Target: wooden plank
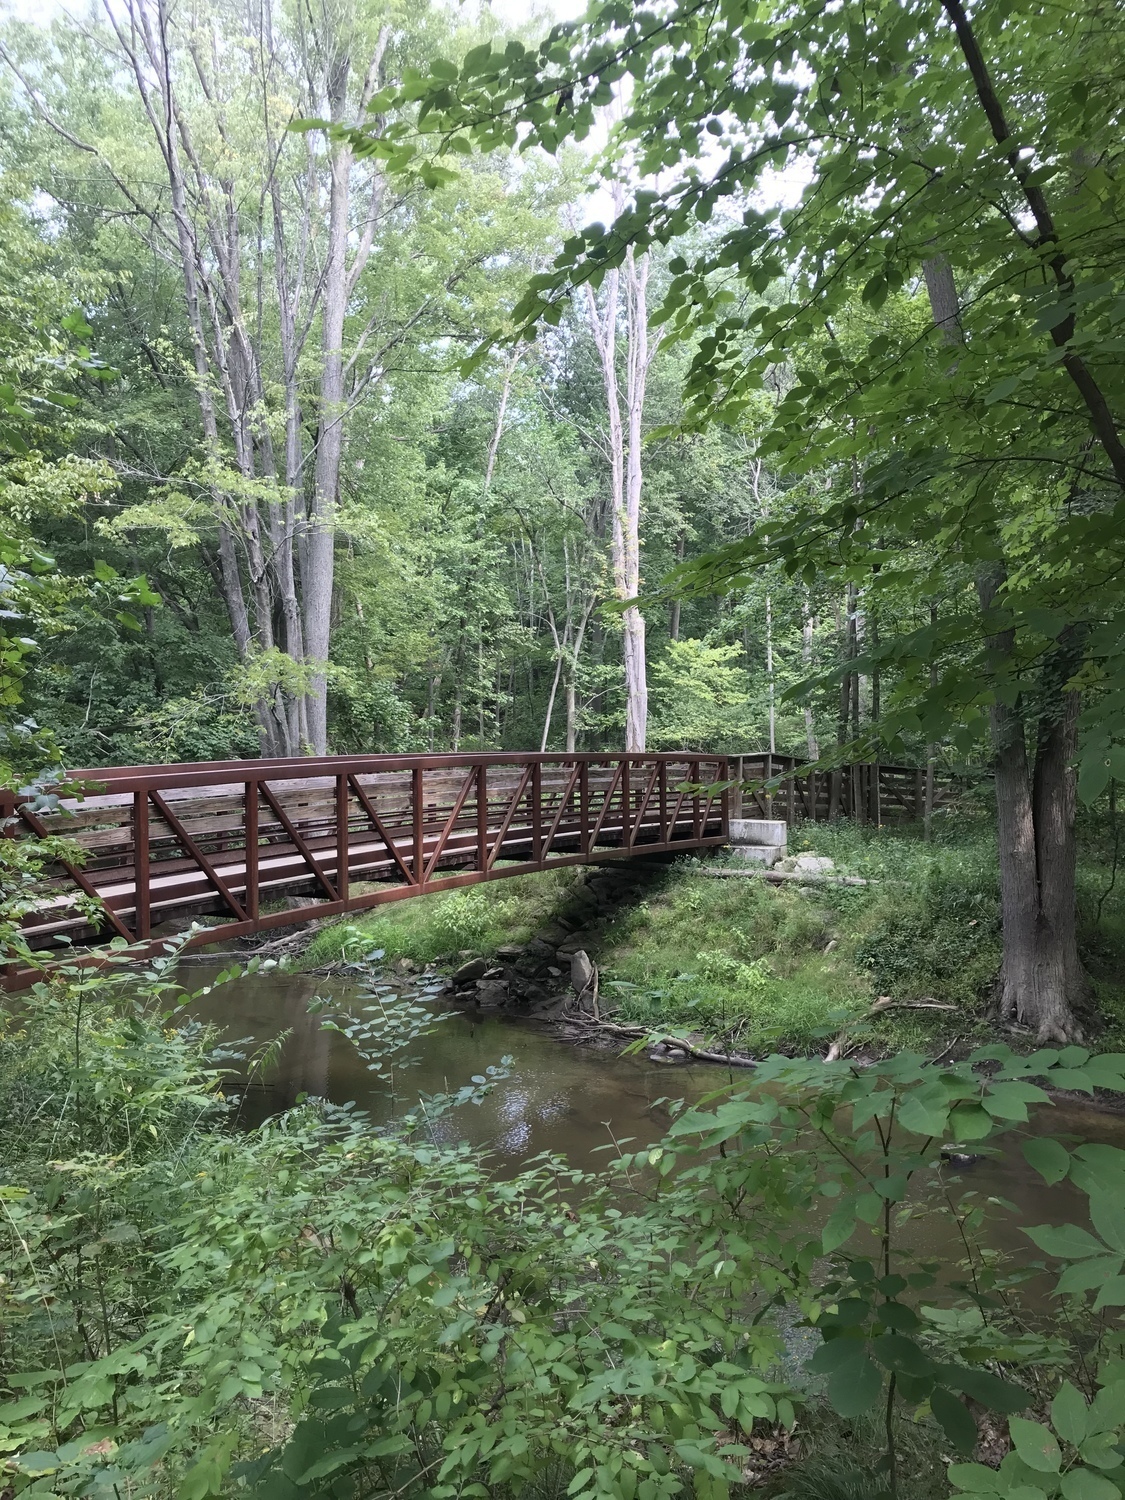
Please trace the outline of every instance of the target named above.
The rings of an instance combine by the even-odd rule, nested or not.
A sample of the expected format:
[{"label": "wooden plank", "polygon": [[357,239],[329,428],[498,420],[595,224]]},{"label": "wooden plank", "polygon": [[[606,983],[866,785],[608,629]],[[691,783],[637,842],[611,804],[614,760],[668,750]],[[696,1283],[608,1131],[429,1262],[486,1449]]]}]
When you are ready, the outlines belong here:
[{"label": "wooden plank", "polygon": [[160,793],[154,789],[150,789],[148,796],[168,823],[172,826],[189,854],[220,893],[237,919],[247,920],[247,913],[236,899],[228,886],[202,851],[163,800]]},{"label": "wooden plank", "polygon": [[291,839],[314,872],[330,900],[338,899],[336,889],[327,878],[305,841],[275,797],[268,783],[264,780],[259,783],[262,796],[266,799]]}]

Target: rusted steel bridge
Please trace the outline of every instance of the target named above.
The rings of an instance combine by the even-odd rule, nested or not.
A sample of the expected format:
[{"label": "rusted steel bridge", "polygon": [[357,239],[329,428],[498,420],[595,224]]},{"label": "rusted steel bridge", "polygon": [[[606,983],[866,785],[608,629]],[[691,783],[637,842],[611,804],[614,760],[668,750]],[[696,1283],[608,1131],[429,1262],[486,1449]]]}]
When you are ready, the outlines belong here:
[{"label": "rusted steel bridge", "polygon": [[[9,836],[67,841],[53,853],[23,923],[22,940],[46,958],[123,939],[139,957],[156,950],[199,918],[220,918],[189,936],[191,948],[313,918],[330,917],[432,892],[561,866],[698,850],[727,843],[730,816],[784,817],[790,822],[834,813],[828,780],[793,776],[797,763],[784,757],[700,754],[484,753],[411,756],[344,756],[107,768],[69,773],[83,793],[44,810],[31,799],[0,793],[0,824]],[[911,817],[918,811],[917,772],[878,766],[858,780],[847,767],[846,786],[866,787],[863,806]],[[2,956],[3,983],[10,988],[30,982],[36,971]],[[741,785],[789,775],[779,791],[743,791]],[[840,814],[854,810],[858,793],[835,797]]]},{"label": "rusted steel bridge", "polygon": [[[188,947],[235,938],[304,919],[356,912],[387,902],[562,865],[699,849],[725,843],[728,827],[728,763],[722,755],[486,754],[344,756],[112,768],[69,773],[87,791],[47,812],[7,793],[0,806],[9,834],[69,842],[52,860],[22,931],[29,948],[59,950],[60,940],[78,946],[123,939],[144,954],[200,916],[223,919],[189,938]],[[20,981],[9,965],[7,983]]]}]

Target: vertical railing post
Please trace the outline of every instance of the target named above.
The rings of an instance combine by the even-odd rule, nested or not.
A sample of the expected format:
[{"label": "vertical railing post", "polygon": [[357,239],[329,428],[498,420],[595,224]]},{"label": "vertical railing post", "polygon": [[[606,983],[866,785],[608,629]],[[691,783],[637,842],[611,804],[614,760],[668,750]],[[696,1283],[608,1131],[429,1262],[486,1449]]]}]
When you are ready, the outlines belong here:
[{"label": "vertical railing post", "polygon": [[477,870],[485,871],[487,867],[488,851],[488,812],[487,767],[483,761],[478,767],[477,782]]},{"label": "vertical railing post", "polygon": [[259,806],[258,783],[249,779],[244,785],[245,907],[250,920],[257,921],[260,914],[259,854]]},{"label": "vertical railing post", "polygon": [[414,879],[416,884],[422,884],[424,868],[424,774],[421,767],[415,767],[412,772],[412,806]]},{"label": "vertical railing post", "polygon": [[660,842],[666,844],[671,842],[671,831],[668,826],[667,785],[667,762],[662,758],[659,764],[658,778],[659,794]]},{"label": "vertical railing post", "polygon": [[629,756],[624,756],[622,762],[622,771],[620,781],[622,817],[621,830],[621,848],[628,848],[631,842],[631,791],[630,778],[631,762]]},{"label": "vertical railing post", "polygon": [[691,772],[692,783],[695,788],[692,799],[693,805],[693,838],[697,841],[702,837],[701,816],[701,800],[698,788],[701,782],[701,763],[697,760],[692,763]]},{"label": "vertical railing post", "polygon": [[537,760],[532,763],[530,782],[531,806],[531,859],[538,864],[543,859],[542,840],[542,762]]},{"label": "vertical railing post", "polygon": [[349,795],[348,778],[345,772],[336,776],[336,824],[337,846],[336,888],[338,897],[346,906],[349,900],[349,861],[350,857],[349,840]]},{"label": "vertical railing post", "polygon": [[134,792],[133,821],[135,903],[135,932],[138,940],[147,939],[151,933],[150,839],[149,822],[149,803],[147,790]]},{"label": "vertical railing post", "polygon": [[922,770],[916,769],[915,776],[913,820],[917,820],[923,814],[924,808],[924,774]]},{"label": "vertical railing post", "polygon": [[584,759],[581,764],[579,775],[580,817],[580,852],[584,855],[589,854],[590,815],[589,772],[590,762]]},{"label": "vertical railing post", "polygon": [[794,827],[796,820],[796,776],[791,773],[787,786],[787,810],[786,819],[788,827]]},{"label": "vertical railing post", "polygon": [[871,803],[871,821],[877,828],[881,826],[881,768],[877,759],[872,768]]},{"label": "vertical railing post", "polygon": [[729,784],[731,777],[731,767],[729,757],[718,762],[716,767],[719,778],[726,783],[720,796],[720,806],[721,832],[724,839],[729,841],[730,835],[731,806],[732,790]]}]

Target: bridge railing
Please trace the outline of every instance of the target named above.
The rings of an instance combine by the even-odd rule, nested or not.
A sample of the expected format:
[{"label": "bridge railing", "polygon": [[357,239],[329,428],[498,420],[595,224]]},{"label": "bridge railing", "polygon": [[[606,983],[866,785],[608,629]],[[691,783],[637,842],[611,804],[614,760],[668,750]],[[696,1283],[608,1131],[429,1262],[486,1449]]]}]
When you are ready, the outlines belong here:
[{"label": "bridge railing", "polygon": [[0,813],[9,836],[66,840],[68,847],[52,859],[24,922],[23,937],[33,949],[125,939],[129,944],[154,942],[202,915],[223,919],[195,942],[212,942],[302,920],[294,902],[320,917],[355,911],[393,900],[570,863],[584,863],[723,844],[728,836],[730,793],[727,757],[701,754],[483,753],[415,756],[344,756],[109,768],[69,773],[87,792],[47,812],[10,793],[0,797]]},{"label": "bridge railing", "polygon": [[[791,825],[804,821],[829,821],[838,817],[854,818],[861,823],[879,825],[923,818],[926,794],[926,771],[921,768],[879,763],[850,763],[834,769],[795,774],[805,762],[793,756],[765,752],[729,757],[730,775],[737,784],[731,795],[731,817],[779,819]],[[939,774],[932,785],[932,806],[936,809],[954,800],[959,790],[949,777]],[[780,779],[782,783],[773,791],[762,790],[762,784]]]}]

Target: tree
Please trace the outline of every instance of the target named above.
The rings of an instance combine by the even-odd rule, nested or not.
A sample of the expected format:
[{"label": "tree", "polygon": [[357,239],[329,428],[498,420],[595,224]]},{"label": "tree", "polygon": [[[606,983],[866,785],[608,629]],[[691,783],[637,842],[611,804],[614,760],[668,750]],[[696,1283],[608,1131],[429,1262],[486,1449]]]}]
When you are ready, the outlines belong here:
[{"label": "tree", "polygon": [[[585,285],[587,321],[598,352],[606,400],[607,427],[605,443],[610,469],[610,499],[612,518],[612,557],[616,597],[622,602],[623,657],[626,702],[625,749],[643,752],[647,740],[648,696],[644,617],[636,600],[640,590],[640,522],[643,482],[642,433],[647,379],[657,346],[649,341],[648,320],[649,256],[628,248],[621,267],[612,267],[605,276],[603,301],[600,306],[592,282]],[[619,329],[625,334],[625,362],[624,412],[622,408],[617,344]],[[624,207],[624,187],[618,182],[614,184],[614,208],[619,216]]]},{"label": "tree", "polygon": [[[127,223],[153,263],[172,272],[178,285],[201,443],[176,472],[152,474],[151,492],[114,520],[118,536],[185,526],[213,572],[241,667],[241,691],[255,703],[264,754],[323,753],[327,746],[327,695],[338,528],[344,503],[344,462],[358,407],[386,400],[398,366],[465,316],[466,294],[489,254],[521,248],[512,213],[495,214],[494,174],[468,175],[465,185],[478,202],[460,218],[450,200],[443,215],[431,197],[449,173],[392,191],[371,142],[360,157],[336,127],[364,116],[374,91],[400,68],[432,21],[425,11],[408,28],[395,24],[392,9],[333,5],[298,14],[217,2],[189,15],[158,0],[133,0],[124,10],[110,9],[103,27],[61,26],[54,50],[26,36],[4,49],[35,112],[71,152],[46,164],[43,180],[71,218],[88,218],[92,195],[102,224]],[[95,122],[73,78],[85,68],[100,76]],[[290,128],[321,116],[330,130]],[[437,218],[445,229],[439,245],[430,232]],[[106,54],[124,71],[101,69]]]},{"label": "tree", "polygon": [[[1101,686],[1120,665],[1125,372],[1116,352],[1125,306],[1121,296],[1120,56],[1125,36],[1118,12],[1096,5],[1071,15],[1063,37],[1052,14],[1025,0],[985,13],[952,0],[823,7],[809,0],[765,14],[708,0],[685,0],[659,14],[607,2],[576,26],[556,27],[538,50],[494,53],[418,88],[423,135],[397,134],[399,161],[467,138],[483,149],[515,140],[554,149],[564,136],[584,133],[620,76],[637,80],[622,128],[645,178],[663,172],[660,192],[638,192],[608,232],[595,225],[571,239],[553,272],[535,280],[518,312],[530,328],[577,284],[597,284],[634,256],[716,219],[709,245],[671,260],[672,282],[654,321],[695,348],[686,388],[690,423],[739,423],[770,371],[791,370],[764,451],[791,478],[827,468],[831,487],[781,525],[689,566],[679,582],[696,590],[729,588],[775,557],[808,582],[826,573],[864,588],[873,607],[885,592],[958,601],[912,630],[884,628],[847,667],[854,674],[895,667],[898,681],[883,698],[877,734],[890,747],[953,728],[954,743],[971,744],[991,716],[996,737],[1005,928],[1001,1007],[1048,1041],[1075,1037],[1084,988],[1074,949],[1072,750],[1080,685],[1088,689],[1081,786],[1093,796],[1112,770],[1125,702]],[[887,304],[901,309],[900,323],[854,350],[833,341],[835,320]],[[942,256],[963,289],[957,308],[925,309],[924,268]],[[777,166],[809,179],[796,207],[767,191]],[[1030,707],[1042,752],[1026,767]],[[960,319],[957,358],[945,339],[950,317]],[[766,296],[781,276],[790,278],[786,301]],[[945,668],[929,681],[935,651]]]}]

